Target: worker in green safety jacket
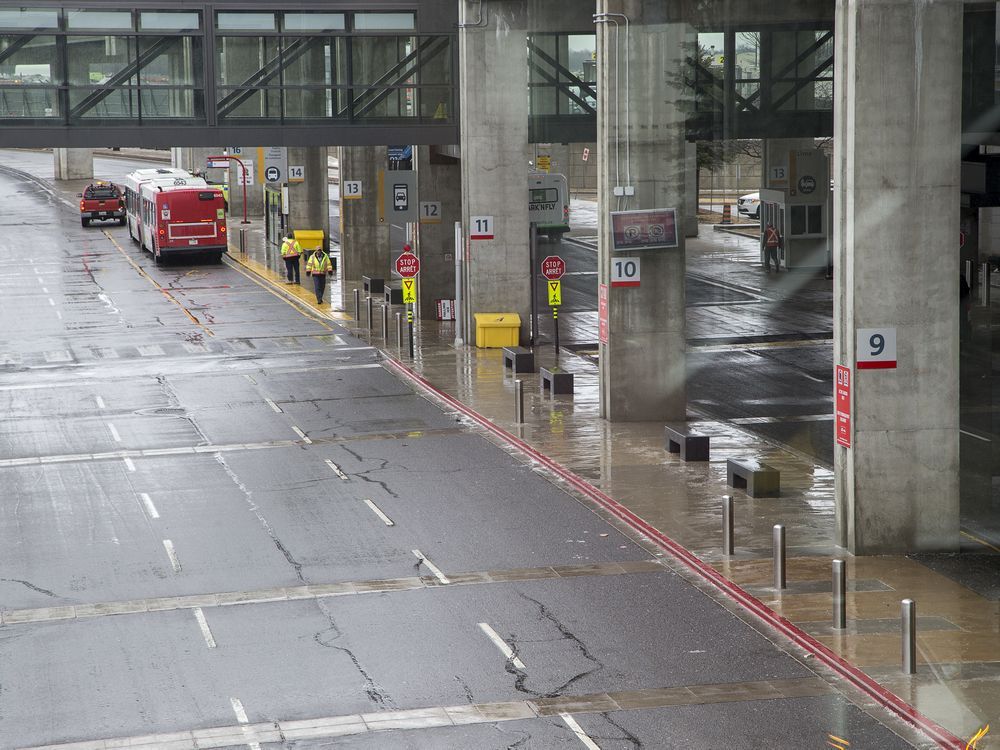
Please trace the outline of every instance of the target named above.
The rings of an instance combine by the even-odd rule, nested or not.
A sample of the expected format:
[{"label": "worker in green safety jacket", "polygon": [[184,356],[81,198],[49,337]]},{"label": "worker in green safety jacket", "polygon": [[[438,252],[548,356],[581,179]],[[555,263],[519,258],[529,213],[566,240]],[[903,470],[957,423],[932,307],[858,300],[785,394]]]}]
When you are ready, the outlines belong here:
[{"label": "worker in green safety jacket", "polygon": [[331,260],[326,252],[322,248],[318,248],[308,259],[306,265],[306,275],[312,277],[313,281],[317,304],[322,304],[328,276],[332,276],[333,272],[333,266]]},{"label": "worker in green safety jacket", "polygon": [[300,267],[299,258],[302,252],[302,248],[299,242],[295,238],[290,231],[282,242],[280,250],[286,267],[286,284],[300,284]]}]

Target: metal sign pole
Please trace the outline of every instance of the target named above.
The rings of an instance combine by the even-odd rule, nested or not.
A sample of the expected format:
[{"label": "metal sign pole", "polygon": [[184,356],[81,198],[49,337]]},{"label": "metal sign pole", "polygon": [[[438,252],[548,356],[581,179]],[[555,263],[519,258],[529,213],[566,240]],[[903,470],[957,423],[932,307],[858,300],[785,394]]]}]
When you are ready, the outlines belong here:
[{"label": "metal sign pole", "polygon": [[408,344],[409,348],[409,356],[412,361],[414,357],[414,335],[413,312],[413,305],[408,303],[407,308],[408,336],[409,340]]},{"label": "metal sign pole", "polygon": [[559,357],[559,334],[558,311],[558,307],[553,306],[552,310],[554,329],[554,350],[556,361]]},{"label": "metal sign pole", "polygon": [[530,327],[530,345],[534,346],[536,341],[540,339],[538,328],[537,297],[537,274],[536,264],[537,258],[536,239],[536,224],[533,222],[529,224],[529,254],[531,274],[530,277],[531,281],[530,286],[531,301],[530,314],[531,318]]}]

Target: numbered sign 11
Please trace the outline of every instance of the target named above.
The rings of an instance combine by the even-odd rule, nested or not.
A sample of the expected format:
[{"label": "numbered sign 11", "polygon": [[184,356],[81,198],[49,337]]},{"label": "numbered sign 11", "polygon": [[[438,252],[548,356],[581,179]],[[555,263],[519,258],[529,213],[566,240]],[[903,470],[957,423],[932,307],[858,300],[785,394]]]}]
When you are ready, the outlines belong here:
[{"label": "numbered sign 11", "polygon": [[897,365],[896,344],[896,328],[872,328],[870,329],[857,329],[856,352],[857,366],[858,370],[869,369],[895,369]]},{"label": "numbered sign 11", "polygon": [[470,233],[469,235],[471,240],[494,240],[494,225],[492,216],[470,216]]}]

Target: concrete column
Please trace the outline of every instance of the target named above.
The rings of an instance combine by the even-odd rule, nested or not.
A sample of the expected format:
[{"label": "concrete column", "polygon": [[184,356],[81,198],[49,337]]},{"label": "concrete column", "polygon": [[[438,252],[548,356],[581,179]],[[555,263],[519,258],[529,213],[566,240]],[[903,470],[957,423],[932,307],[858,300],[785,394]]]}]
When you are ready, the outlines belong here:
[{"label": "concrete column", "polygon": [[415,158],[414,164],[417,174],[418,194],[421,202],[439,202],[441,206],[439,221],[432,223],[423,221],[419,225],[415,249],[421,261],[421,270],[418,280],[419,317],[433,321],[436,317],[436,299],[453,299],[455,295],[454,222],[462,220],[461,199],[461,167],[458,160],[438,153],[434,147],[414,147]]},{"label": "concrete column", "polygon": [[94,178],[93,161],[93,153],[91,149],[68,148],[54,148],[53,151],[55,180],[79,180],[90,179]]},{"label": "concrete column", "polygon": [[[492,216],[495,240],[472,240],[466,292],[467,313],[509,312],[521,315],[521,341],[526,341],[529,333],[530,299],[529,227],[527,204],[527,170],[532,151],[528,143],[528,97],[525,90],[528,78],[526,49],[527,9],[525,0],[490,1],[487,27],[462,28],[459,39],[461,122],[461,160],[463,225],[468,232],[471,216]],[[460,1],[462,22],[473,24],[484,3]]]},{"label": "concrete column", "polygon": [[328,151],[326,147],[289,147],[287,152],[288,166],[304,166],[304,182],[288,183],[289,208],[288,227],[292,230],[323,230],[325,238],[324,247],[329,250],[330,230],[330,212]]},{"label": "concrete column", "polygon": [[[916,3],[905,0],[839,0],[837,7],[834,197],[835,239],[834,363],[852,367],[852,447],[835,446],[838,541],[856,554],[876,554],[959,549],[959,304],[955,246],[959,228],[960,153],[962,70],[962,1],[956,0]],[[898,369],[856,371],[856,330],[883,327],[896,328]]]},{"label": "concrete column", "polygon": [[[262,216],[264,212],[264,201],[263,186],[259,178],[258,160],[258,150],[256,146],[246,146],[241,148],[241,153],[237,156],[246,164],[248,173],[253,172],[250,176],[251,183],[246,186],[247,206],[248,216]],[[241,169],[237,162],[231,161],[228,180],[230,188],[229,213],[230,217],[242,218],[244,205],[243,200],[243,194],[244,186],[240,184]]]},{"label": "concrete column", "polygon": [[360,287],[361,276],[366,275],[389,278],[390,264],[390,250],[389,223],[379,220],[378,172],[387,167],[387,149],[383,146],[374,147],[360,146],[340,148],[339,165],[340,186],[349,180],[361,181],[363,194],[360,199],[344,200],[342,189],[340,201],[341,223],[341,259],[344,282],[342,286],[345,304],[352,301],[352,289],[356,286]]},{"label": "concrete column", "polygon": [[[192,172],[196,171],[204,172],[208,156],[223,154],[224,149],[217,147],[173,147],[171,151],[171,162],[173,167],[182,169]],[[221,176],[221,171],[214,171],[213,175]]]},{"label": "concrete column", "polygon": [[[685,262],[684,231],[678,231],[678,248],[627,253],[641,259],[641,286],[637,288],[610,288],[609,277],[613,258],[609,211],[625,209],[676,208],[680,229],[696,208],[688,203],[685,91],[681,88],[687,69],[683,59],[694,49],[694,33],[686,23],[667,19],[667,5],[657,0],[599,0],[598,12],[624,13],[630,20],[630,47],[626,47],[622,30],[617,55],[613,25],[598,23],[599,90],[598,121],[599,283],[609,285],[609,342],[600,346],[601,416],[612,421],[685,420]],[[634,199],[616,198],[612,192],[617,183],[625,187],[630,178],[635,191]],[[625,73],[625,60],[628,53],[633,82],[630,88]],[[617,128],[615,118],[615,102],[622,108]],[[637,71],[656,71],[656,75],[643,75]],[[616,64],[621,66],[621,76],[615,76]]]}]

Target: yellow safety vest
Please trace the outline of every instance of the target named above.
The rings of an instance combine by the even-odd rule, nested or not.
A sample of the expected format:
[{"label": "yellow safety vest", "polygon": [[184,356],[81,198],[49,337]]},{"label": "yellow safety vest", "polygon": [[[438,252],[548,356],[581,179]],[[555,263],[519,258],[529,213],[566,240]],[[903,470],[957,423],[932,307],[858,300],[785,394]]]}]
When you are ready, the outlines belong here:
[{"label": "yellow safety vest", "polygon": [[306,271],[307,275],[312,274],[331,274],[333,270],[332,263],[328,255],[321,250],[316,250],[309,258],[306,265]]},{"label": "yellow safety vest", "polygon": [[283,240],[281,247],[281,254],[283,258],[288,259],[298,258],[300,256],[302,249],[297,240],[287,238]]}]

